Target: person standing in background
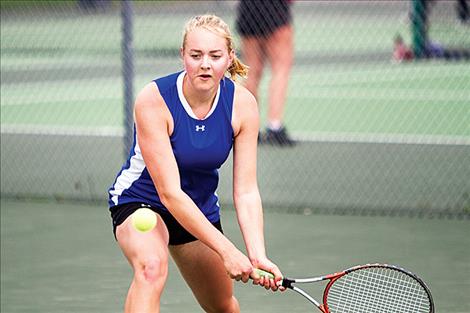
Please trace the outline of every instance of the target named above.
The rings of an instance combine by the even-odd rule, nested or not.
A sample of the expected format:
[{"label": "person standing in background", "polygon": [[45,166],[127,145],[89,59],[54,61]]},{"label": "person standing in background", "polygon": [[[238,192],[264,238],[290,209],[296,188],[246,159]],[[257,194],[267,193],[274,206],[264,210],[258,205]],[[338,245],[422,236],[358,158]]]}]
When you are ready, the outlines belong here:
[{"label": "person standing in background", "polygon": [[287,94],[288,82],[293,60],[293,31],[291,11],[291,0],[274,0],[270,1],[256,0],[241,0],[238,6],[236,24],[236,28],[241,37],[242,58],[249,67],[249,72],[245,87],[259,100],[258,91],[266,60],[270,63],[271,75],[269,85],[267,125],[265,134],[260,133],[259,142],[283,146],[291,146],[296,143],[288,134],[283,122],[283,117]]}]

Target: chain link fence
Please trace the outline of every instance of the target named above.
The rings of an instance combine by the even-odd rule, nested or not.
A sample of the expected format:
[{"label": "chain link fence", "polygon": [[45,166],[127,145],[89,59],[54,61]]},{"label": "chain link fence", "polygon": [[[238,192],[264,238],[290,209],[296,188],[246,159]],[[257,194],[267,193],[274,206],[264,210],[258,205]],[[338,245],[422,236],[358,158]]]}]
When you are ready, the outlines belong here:
[{"label": "chain link fence", "polygon": [[[290,75],[283,123],[297,143],[293,148],[261,143],[259,148],[258,179],[265,208],[307,214],[316,213],[451,216],[468,217],[470,213],[470,73],[468,54],[470,45],[468,8],[465,1],[434,1],[424,10],[416,1],[290,1],[294,33],[294,60]],[[123,1],[2,1],[1,16],[1,197],[68,200],[107,201],[107,191],[125,158],[129,106],[125,105],[146,83],[159,76],[180,70],[182,66],[179,54],[183,24],[193,15],[208,13],[219,15],[230,25],[237,44],[237,53],[244,60],[240,49],[241,39],[235,27],[238,1],[130,1],[128,11],[123,11]],[[267,62],[258,95],[263,130],[267,122],[271,70]],[[218,193],[224,206],[231,206],[231,159],[221,170],[221,181]],[[417,38],[426,37],[422,44]]]}]

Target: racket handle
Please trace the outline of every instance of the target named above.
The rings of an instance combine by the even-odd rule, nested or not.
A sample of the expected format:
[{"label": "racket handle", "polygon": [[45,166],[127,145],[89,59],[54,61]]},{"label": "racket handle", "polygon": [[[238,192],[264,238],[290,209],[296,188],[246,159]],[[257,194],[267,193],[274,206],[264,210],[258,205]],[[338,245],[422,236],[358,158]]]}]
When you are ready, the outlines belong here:
[{"label": "racket handle", "polygon": [[271,273],[263,270],[261,269],[255,268],[254,271],[255,272],[260,276],[265,277],[272,279],[276,278],[275,277],[274,274]]}]

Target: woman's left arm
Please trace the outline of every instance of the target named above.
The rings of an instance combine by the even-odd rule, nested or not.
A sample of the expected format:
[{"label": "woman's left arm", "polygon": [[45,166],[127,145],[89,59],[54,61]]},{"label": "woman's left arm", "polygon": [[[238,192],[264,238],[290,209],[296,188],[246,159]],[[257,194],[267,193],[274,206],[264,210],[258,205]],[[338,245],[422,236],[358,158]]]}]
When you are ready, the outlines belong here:
[{"label": "woman's left arm", "polygon": [[259,117],[257,104],[253,95],[240,85],[236,85],[235,94],[232,124],[235,138],[233,152],[233,198],[239,224],[246,247],[248,256],[254,267],[262,269],[273,273],[275,276],[275,280],[261,279],[260,281],[256,275],[252,275],[255,280],[266,287],[275,290],[277,289],[276,282],[282,279],[282,275],[278,267],[267,258],[265,249],[263,215],[262,204],[257,182],[257,145],[259,126]]}]

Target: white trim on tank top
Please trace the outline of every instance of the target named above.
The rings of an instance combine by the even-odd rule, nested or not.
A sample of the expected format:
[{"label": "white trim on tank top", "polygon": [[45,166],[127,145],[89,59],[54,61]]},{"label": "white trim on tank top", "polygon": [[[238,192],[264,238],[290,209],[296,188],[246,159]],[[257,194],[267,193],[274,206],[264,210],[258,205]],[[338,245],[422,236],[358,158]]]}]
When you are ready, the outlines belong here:
[{"label": "white trim on tank top", "polygon": [[130,159],[130,163],[129,168],[123,170],[117,178],[115,183],[110,191],[111,196],[112,195],[111,199],[115,205],[118,205],[119,196],[121,196],[124,191],[130,188],[133,183],[138,180],[146,166],[145,165],[138,142],[138,139],[136,135],[136,144],[134,148],[135,153]]},{"label": "white trim on tank top", "polygon": [[207,115],[203,118],[201,119],[197,117],[196,116],[192,110],[191,106],[189,104],[185,98],[183,92],[183,80],[186,73],[184,70],[182,73],[180,73],[177,79],[177,89],[179,98],[185,110],[190,117],[197,120],[204,120],[208,118],[215,110],[216,106],[217,106],[220,94],[220,84],[219,84],[216,96],[210,110]]}]

